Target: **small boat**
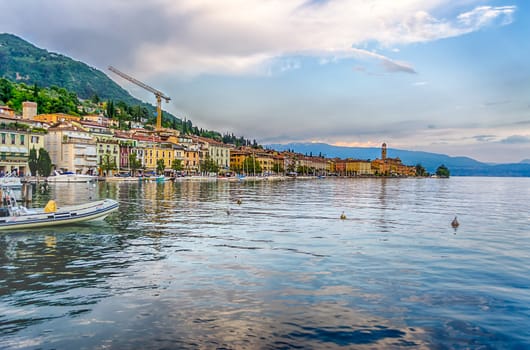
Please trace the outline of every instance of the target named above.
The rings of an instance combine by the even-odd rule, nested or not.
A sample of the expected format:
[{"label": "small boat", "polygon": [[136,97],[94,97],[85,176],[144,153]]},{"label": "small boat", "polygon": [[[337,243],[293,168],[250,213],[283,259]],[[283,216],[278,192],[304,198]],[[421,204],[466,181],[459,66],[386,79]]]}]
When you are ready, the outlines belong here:
[{"label": "small boat", "polygon": [[0,187],[7,187],[20,190],[22,187],[22,183],[20,177],[13,176],[9,175],[1,177],[0,178]]},{"label": "small boat", "polygon": [[2,203],[4,204],[0,209],[0,230],[10,230],[32,228],[37,228],[49,226],[62,225],[89,221],[102,220],[112,212],[118,209],[118,202],[111,199],[104,199],[81,204],[61,207],[57,207],[55,200],[50,200],[44,208],[27,208],[18,204],[11,190],[7,188],[2,188]]},{"label": "small boat", "polygon": [[96,181],[99,178],[96,176],[80,174],[76,174],[72,172],[62,172],[55,170],[53,175],[46,178],[48,182],[60,183],[83,183]]},{"label": "small boat", "polygon": [[144,180],[153,182],[165,182],[167,178],[163,175],[151,175],[153,176],[149,176],[143,177]]}]

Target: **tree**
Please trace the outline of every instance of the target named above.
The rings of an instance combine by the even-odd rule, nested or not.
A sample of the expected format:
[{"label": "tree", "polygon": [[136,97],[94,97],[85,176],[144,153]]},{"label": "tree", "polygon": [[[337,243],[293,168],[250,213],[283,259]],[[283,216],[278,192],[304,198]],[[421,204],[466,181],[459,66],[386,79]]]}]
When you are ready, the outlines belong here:
[{"label": "tree", "polygon": [[450,172],[448,168],[443,164],[436,169],[436,175],[440,177],[448,178],[450,176]]},{"label": "tree", "polygon": [[415,168],[416,168],[416,176],[428,176],[428,172],[426,172],[426,170],[422,165],[418,163]]},{"label": "tree", "polygon": [[37,175],[38,165],[38,157],[37,152],[35,148],[32,148],[29,153],[28,163],[32,177]]},{"label": "tree", "polygon": [[158,159],[156,165],[157,163],[156,168],[157,174],[163,174],[165,169],[165,164],[163,159]]},{"label": "tree", "polygon": [[284,171],[284,169],[280,163],[277,163],[273,164],[272,170],[277,174],[283,173]]},{"label": "tree", "polygon": [[181,171],[183,169],[182,160],[180,159],[174,159],[173,163],[172,161],[171,169],[175,170],[176,171]]},{"label": "tree", "polygon": [[38,164],[37,169],[37,173],[41,176],[47,177],[51,175],[52,164],[51,159],[48,152],[43,148],[40,148],[39,151],[37,163]]},{"label": "tree", "polygon": [[297,157],[295,156],[291,158],[290,157],[287,167],[287,172],[290,173],[294,173],[296,169],[297,159]]},{"label": "tree", "polygon": [[243,169],[246,173],[247,174],[252,173],[253,175],[258,174],[260,174],[262,171],[261,167],[259,163],[255,158],[254,156],[248,156],[250,157],[246,157],[243,163]]},{"label": "tree", "polygon": [[130,175],[135,176],[137,170],[141,168],[141,162],[137,157],[136,152],[135,154],[134,152],[129,154],[129,169],[130,167],[132,174]]},{"label": "tree", "polygon": [[6,104],[12,98],[13,94],[13,88],[12,84],[6,79],[2,78],[0,80],[0,101],[1,101]]},{"label": "tree", "polygon": [[205,160],[201,162],[201,167],[202,171],[209,173],[218,173],[219,169],[219,167],[215,161],[208,156],[207,155]]},{"label": "tree", "polygon": [[101,158],[100,165],[100,172],[101,170],[103,172],[105,176],[111,171],[109,170],[113,170],[117,169],[116,163],[114,157],[111,161],[111,156],[108,152]]}]

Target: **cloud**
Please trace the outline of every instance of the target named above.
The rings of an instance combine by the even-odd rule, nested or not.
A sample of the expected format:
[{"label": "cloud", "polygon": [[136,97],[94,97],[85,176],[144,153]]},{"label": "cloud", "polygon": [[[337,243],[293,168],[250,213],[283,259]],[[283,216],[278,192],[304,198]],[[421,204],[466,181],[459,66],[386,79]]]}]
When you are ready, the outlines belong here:
[{"label": "cloud", "polygon": [[402,72],[414,74],[417,72],[408,64],[403,62],[399,62],[391,59],[383,55],[373,52],[361,49],[356,48],[352,48],[353,53],[359,56],[364,56],[374,58],[380,61],[386,71],[391,72]]},{"label": "cloud", "polygon": [[490,142],[495,140],[496,139],[496,135],[476,135],[472,137],[472,138],[479,142]]},{"label": "cloud", "polygon": [[470,11],[460,14],[457,18],[462,27],[472,31],[477,30],[484,26],[492,23],[497,20],[501,20],[500,25],[506,25],[513,22],[513,15],[516,9],[516,6],[501,6],[497,7],[487,6],[480,6]]},{"label": "cloud", "polygon": [[[361,56],[376,58],[387,72],[416,73],[411,65],[361,48],[370,42],[381,48],[387,47],[392,54],[399,54],[399,47],[409,44],[425,42],[462,35],[493,24],[505,25],[512,22],[516,6],[480,6],[455,15],[451,18],[436,18],[437,10],[454,5],[450,0],[411,0],[407,1],[379,0],[364,2],[353,0],[336,1],[278,0],[200,0],[158,0],[147,3],[143,1],[91,0],[49,0],[45,2],[33,1],[29,7],[26,2],[1,2],[0,13],[11,13],[3,20],[0,30],[30,33],[33,41],[103,68],[112,63],[145,78],[145,74],[162,74],[195,75],[204,73],[219,74],[267,74],[270,64],[274,64],[280,58],[305,56],[318,58],[324,62]],[[291,69],[297,65],[285,67]]]},{"label": "cloud", "polygon": [[504,144],[525,144],[530,143],[530,138],[529,136],[519,135],[513,135],[501,140],[500,142]]}]

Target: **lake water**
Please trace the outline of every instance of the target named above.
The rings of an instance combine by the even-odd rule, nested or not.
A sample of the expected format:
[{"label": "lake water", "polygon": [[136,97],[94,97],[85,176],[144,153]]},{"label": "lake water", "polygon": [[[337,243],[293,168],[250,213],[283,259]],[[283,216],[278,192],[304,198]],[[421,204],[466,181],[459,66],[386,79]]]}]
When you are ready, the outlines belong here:
[{"label": "lake water", "polygon": [[[179,349],[188,348],[235,349],[342,348],[521,349],[530,347],[530,178],[460,178],[445,179],[337,179],[242,182],[121,183],[52,185],[47,192],[36,191],[34,205],[44,204],[49,198],[56,198],[59,204],[77,203],[88,198],[112,197],[120,201],[120,210],[101,223],[19,232],[0,233],[0,348],[17,349]],[[449,225],[456,214],[461,224],[456,231]]]}]

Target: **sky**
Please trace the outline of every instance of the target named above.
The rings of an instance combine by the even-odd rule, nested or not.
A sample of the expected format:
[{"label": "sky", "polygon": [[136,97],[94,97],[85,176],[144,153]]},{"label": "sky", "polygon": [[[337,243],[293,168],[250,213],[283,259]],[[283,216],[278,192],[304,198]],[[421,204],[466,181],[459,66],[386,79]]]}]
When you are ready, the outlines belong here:
[{"label": "sky", "polygon": [[377,147],[386,142],[389,148],[423,151],[470,157],[485,162],[507,163],[530,158],[530,2],[522,0],[237,0],[45,0],[0,0],[0,31],[17,35],[39,47],[66,55],[101,70],[136,97],[154,105],[154,95],[107,71],[109,64],[165,93],[173,99],[162,107],[178,117],[189,119],[198,127],[255,139],[261,144],[297,142],[323,142],[335,145]]}]

